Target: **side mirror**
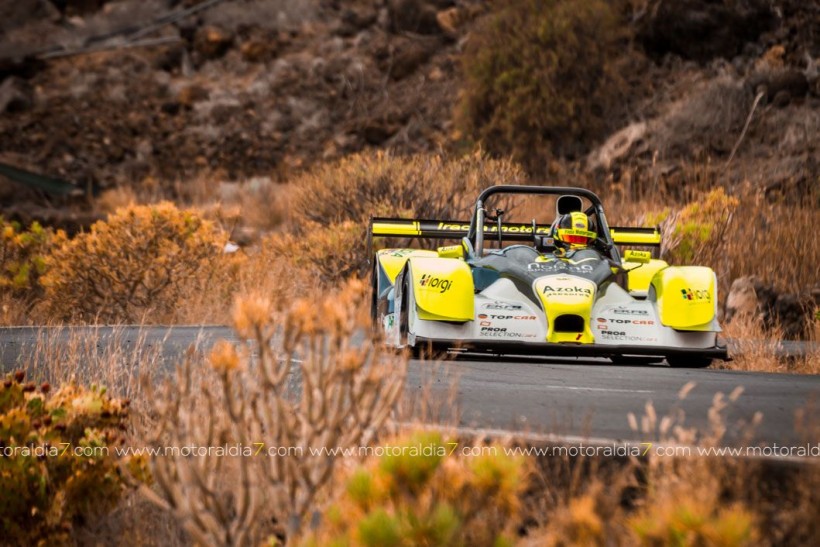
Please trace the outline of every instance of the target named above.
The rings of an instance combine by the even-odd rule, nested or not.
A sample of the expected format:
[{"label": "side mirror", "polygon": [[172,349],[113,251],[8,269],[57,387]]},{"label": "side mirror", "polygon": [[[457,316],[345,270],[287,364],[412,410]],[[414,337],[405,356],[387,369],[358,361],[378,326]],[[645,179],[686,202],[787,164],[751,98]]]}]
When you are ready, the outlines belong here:
[{"label": "side mirror", "polygon": [[626,250],[624,254],[624,262],[631,262],[641,264],[647,264],[651,261],[652,257],[650,252],[644,251]]},{"label": "side mirror", "polygon": [[465,250],[462,245],[455,245],[451,246],[437,247],[437,253],[439,257],[444,258],[464,258]]}]

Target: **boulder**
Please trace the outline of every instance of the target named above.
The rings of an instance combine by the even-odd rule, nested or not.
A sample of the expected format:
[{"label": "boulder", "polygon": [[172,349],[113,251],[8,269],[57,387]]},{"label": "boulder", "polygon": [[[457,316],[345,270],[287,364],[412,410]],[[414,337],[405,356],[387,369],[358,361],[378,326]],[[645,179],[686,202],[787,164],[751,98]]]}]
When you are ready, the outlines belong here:
[{"label": "boulder", "polygon": [[661,57],[668,53],[676,54],[702,63],[718,57],[730,59],[740,53],[747,42],[756,41],[761,34],[775,26],[777,18],[768,0],[749,0],[741,3],[722,0],[678,0],[658,3],[640,23],[639,36],[648,52],[655,57]]},{"label": "boulder", "polygon": [[752,318],[761,324],[764,330],[780,329],[784,339],[803,339],[809,335],[813,324],[813,313],[815,306],[814,293],[800,294],[778,293],[772,285],[762,282],[757,276],[745,276],[733,280],[725,305],[725,321],[729,323],[738,318]]}]

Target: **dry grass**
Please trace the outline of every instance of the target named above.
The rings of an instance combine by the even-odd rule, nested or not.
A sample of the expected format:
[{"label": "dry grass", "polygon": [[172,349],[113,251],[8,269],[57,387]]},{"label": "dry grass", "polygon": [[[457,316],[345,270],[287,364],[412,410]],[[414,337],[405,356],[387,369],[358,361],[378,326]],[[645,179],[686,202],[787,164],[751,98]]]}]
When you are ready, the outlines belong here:
[{"label": "dry grass", "polygon": [[[403,387],[405,360],[386,354],[374,341],[352,342],[355,334],[366,329],[366,299],[362,285],[357,283],[318,303],[298,298],[279,321],[275,321],[272,301],[257,297],[237,300],[233,323],[243,345],[219,342],[208,356],[209,366],[199,361],[189,361],[162,393],[152,397],[157,424],[148,434],[151,445],[213,447],[236,444],[258,452],[230,457],[211,454],[193,459],[175,454],[152,459],[156,489],[143,489],[147,497],[176,516],[192,539],[201,544],[255,545],[269,536],[292,539],[303,533],[313,512],[325,505],[334,467],[342,461],[342,455],[320,451],[364,447],[373,442],[391,413]],[[285,454],[266,452],[270,450],[285,449]]]},{"label": "dry grass", "polygon": [[784,345],[782,334],[777,327],[769,331],[764,330],[757,318],[744,316],[735,318],[725,327],[724,336],[732,340],[735,348],[732,361],[718,365],[718,368],[737,370],[778,373],[820,374],[820,345],[812,340],[803,346],[803,354],[790,356],[788,347]]}]

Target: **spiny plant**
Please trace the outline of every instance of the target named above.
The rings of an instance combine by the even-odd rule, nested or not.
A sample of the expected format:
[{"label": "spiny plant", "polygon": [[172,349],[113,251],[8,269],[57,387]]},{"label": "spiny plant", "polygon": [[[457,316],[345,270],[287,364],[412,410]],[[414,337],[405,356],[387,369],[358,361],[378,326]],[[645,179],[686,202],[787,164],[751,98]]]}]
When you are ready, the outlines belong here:
[{"label": "spiny plant", "polygon": [[520,510],[520,495],[528,485],[528,467],[524,458],[508,456],[496,445],[497,453],[487,450],[474,457],[452,455],[454,442],[447,442],[440,432],[418,431],[387,444],[386,455],[373,458],[365,465],[355,470],[346,480],[344,494],[326,513],[320,529],[304,540],[303,545],[309,546],[333,544],[374,546],[385,545],[512,545],[513,529]]},{"label": "spiny plant", "polygon": [[146,497],[175,515],[193,540],[200,544],[253,545],[269,536],[291,540],[302,532],[310,515],[327,502],[331,479],[346,450],[369,445],[387,421],[403,389],[406,366],[404,357],[388,353],[374,340],[355,341],[369,323],[364,283],[353,282],[324,299],[298,299],[277,318],[269,295],[244,296],[236,301],[233,326],[242,345],[221,341],[208,356],[210,366],[196,367],[192,360],[179,369],[177,382],[167,384],[162,393],[151,396],[159,420],[150,436],[153,445],[166,447],[239,445],[249,452],[232,457],[209,453],[193,459],[174,453],[151,460],[156,489],[143,488]]},{"label": "spiny plant", "polygon": [[57,320],[95,322],[138,322],[150,315],[157,322],[171,316],[185,294],[185,290],[197,285],[199,289],[206,290],[208,281],[222,255],[226,235],[191,210],[181,210],[168,201],[154,205],[131,206],[117,210],[108,220],[95,223],[90,230],[62,243],[46,257],[47,271],[40,280],[45,290],[44,305],[49,316]]},{"label": "spiny plant", "polygon": [[147,481],[145,461],[138,457],[118,458],[113,448],[124,442],[123,432],[128,426],[128,401],[109,397],[104,388],[94,387],[88,389],[74,385],[66,385],[53,392],[48,384],[37,385],[25,381],[25,373],[19,372],[5,378],[0,387],[0,521],[3,531],[3,541],[21,545],[67,543],[74,526],[89,517],[96,516],[113,508],[121,498],[128,486],[122,467],[129,469],[128,474]]}]

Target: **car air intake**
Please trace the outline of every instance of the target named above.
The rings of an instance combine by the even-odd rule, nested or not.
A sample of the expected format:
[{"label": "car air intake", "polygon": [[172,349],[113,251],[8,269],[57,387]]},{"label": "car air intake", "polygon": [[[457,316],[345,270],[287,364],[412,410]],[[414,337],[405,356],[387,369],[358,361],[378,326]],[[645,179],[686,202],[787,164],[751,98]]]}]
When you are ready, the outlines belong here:
[{"label": "car air intake", "polygon": [[565,314],[559,316],[554,319],[553,328],[554,332],[569,332],[573,333],[577,332],[579,333],[584,331],[584,320],[581,316],[569,314]]}]

